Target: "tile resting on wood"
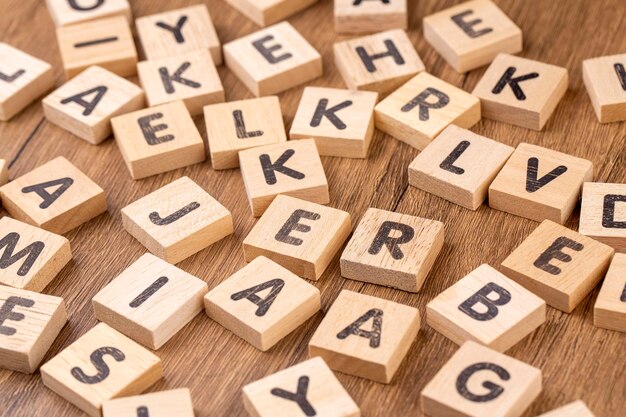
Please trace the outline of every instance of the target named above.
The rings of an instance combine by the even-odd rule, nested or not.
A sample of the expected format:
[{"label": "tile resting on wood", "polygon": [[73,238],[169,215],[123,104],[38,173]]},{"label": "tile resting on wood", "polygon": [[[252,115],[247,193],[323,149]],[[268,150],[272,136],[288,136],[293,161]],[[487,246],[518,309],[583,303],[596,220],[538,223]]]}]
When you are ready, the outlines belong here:
[{"label": "tile resting on wood", "polygon": [[0,159],[0,187],[4,185],[9,181],[8,170],[8,165],[9,165],[8,161],[4,159]]},{"label": "tile resting on wood", "polygon": [[626,332],[626,254],[615,254],[595,303],[594,310],[594,326],[617,331]]},{"label": "tile resting on wood", "polygon": [[582,200],[579,227],[579,232],[584,235],[591,237],[612,247],[618,252],[626,253],[626,184],[596,183],[587,182],[583,186]]},{"label": "tile resting on wood", "polygon": [[596,417],[589,409],[583,401],[576,401],[566,405],[552,411],[542,414],[537,417]]},{"label": "tile resting on wood", "polygon": [[104,401],[102,407],[102,417],[195,417],[190,391],[186,388],[167,390],[139,395]]},{"label": "tile resting on wood", "polygon": [[56,26],[59,27],[115,16],[125,16],[129,22],[132,22],[132,11],[130,6],[128,0],[100,0],[88,2],[73,0],[45,0],[51,16],[54,21]]},{"label": "tile resting on wood", "polygon": [[259,26],[268,26],[286,19],[291,16],[307,8],[317,2],[317,0],[226,0],[228,4],[236,9]]},{"label": "tile resting on wood", "polygon": [[335,32],[343,34],[349,34],[373,32],[378,32],[393,29],[407,29],[408,23],[407,0],[379,0],[375,1],[365,0],[334,0],[334,26]]},{"label": "tile resting on wood", "polygon": [[600,123],[608,123],[622,121],[626,120],[626,54],[622,54],[588,59],[583,62],[582,68],[583,76],[583,81],[591,101],[593,108]]}]

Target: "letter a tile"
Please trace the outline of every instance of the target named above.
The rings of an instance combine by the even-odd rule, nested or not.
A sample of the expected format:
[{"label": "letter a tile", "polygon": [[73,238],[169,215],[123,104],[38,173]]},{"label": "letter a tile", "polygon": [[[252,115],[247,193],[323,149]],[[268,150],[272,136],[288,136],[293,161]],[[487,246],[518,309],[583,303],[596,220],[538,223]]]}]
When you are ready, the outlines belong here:
[{"label": "letter a tile", "polygon": [[584,183],[583,189],[580,219],[579,232],[584,235],[589,236],[614,248],[617,252],[626,253],[626,184],[596,183]]},{"label": "letter a tile", "polygon": [[139,395],[109,400],[104,402],[102,408],[102,417],[195,417],[190,391],[186,388],[182,388]]}]

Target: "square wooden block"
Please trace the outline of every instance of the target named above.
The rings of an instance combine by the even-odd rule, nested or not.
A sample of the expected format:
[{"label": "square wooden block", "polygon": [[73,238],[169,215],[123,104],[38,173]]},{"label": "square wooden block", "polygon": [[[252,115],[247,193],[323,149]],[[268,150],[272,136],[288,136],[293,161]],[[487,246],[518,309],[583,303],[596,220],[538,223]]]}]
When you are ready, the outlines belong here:
[{"label": "square wooden block", "polygon": [[626,184],[594,183],[588,182],[583,185],[582,201],[580,217],[579,232],[584,235],[589,236],[612,247],[618,252],[626,253]]},{"label": "square wooden block", "polygon": [[92,66],[81,73],[45,98],[42,103],[44,113],[48,121],[61,127],[92,144],[98,144],[112,135],[111,118],[119,115],[138,110],[144,107],[145,101],[144,93],[141,88],[121,77],[105,69],[96,66]]},{"label": "square wooden block", "polygon": [[420,150],[424,148],[451,123],[463,128],[468,128],[479,122],[481,118],[481,105],[479,100],[470,94],[425,72],[417,75],[378,104],[375,109],[375,118],[376,128]]},{"label": "square wooden block", "polygon": [[281,109],[278,96],[267,97],[235,101],[211,105],[204,108],[204,114],[207,132],[208,144],[213,169],[217,170],[235,168],[239,167],[239,151],[259,146],[283,143],[287,141]]},{"label": "square wooden block", "polygon": [[57,39],[66,77],[70,79],[92,65],[98,65],[120,76],[125,77],[134,76],[137,72],[137,54],[132,33],[127,18],[122,15],[108,18],[100,19],[90,22],[86,22],[64,27],[57,28]]},{"label": "square wooden block", "polygon": [[39,292],[43,290],[72,258],[70,243],[66,238],[5,216],[0,219],[0,249],[2,253],[0,257],[0,284],[21,289]]},{"label": "square wooden block", "polygon": [[374,92],[346,90],[317,87],[306,87],[301,98],[290,132],[290,139],[301,139],[314,138],[320,155],[353,158],[366,158],[374,131],[374,108],[377,102],[378,94]]},{"label": "square wooden block", "polygon": [[258,25],[264,27],[281,21],[307,8],[318,1],[316,0],[230,0],[226,0],[228,4],[236,9]]},{"label": "square wooden block", "polygon": [[588,93],[595,112],[600,123],[608,123],[626,120],[626,54],[607,56],[584,60],[582,68],[583,74],[583,81]]},{"label": "square wooden block", "polygon": [[265,257],[260,256],[214,288],[205,296],[204,301],[207,315],[261,351],[265,352],[319,311],[321,306],[320,291],[288,270]]},{"label": "square wooden block", "polygon": [[224,58],[227,66],[248,89],[256,96],[263,96],[276,94],[321,76],[323,72],[321,56],[295,28],[289,22],[282,22],[237,39],[224,45]]},{"label": "square wooden block", "polygon": [[206,5],[200,4],[142,17],[136,19],[136,28],[144,53],[148,60],[155,60],[172,57],[192,52],[209,51],[215,65],[222,65],[221,44]]},{"label": "square wooden block", "polygon": [[44,385],[91,416],[96,417],[101,416],[102,403],[107,400],[118,397],[139,394],[163,377],[162,361],[152,353],[105,324],[101,322],[41,367],[41,375]]},{"label": "square wooden block", "polygon": [[597,327],[626,332],[626,254],[616,254],[612,261],[597,299],[594,308],[594,325]]},{"label": "square wooden block", "polygon": [[206,159],[204,143],[200,134],[183,101],[177,101],[112,118],[113,130],[118,147],[133,179],[140,179],[201,162]]},{"label": "square wooden block", "polygon": [[9,181],[8,170],[8,161],[4,159],[0,159],[0,186],[4,185],[5,184]]},{"label": "square wooden block", "polygon": [[372,208],[368,208],[341,256],[341,275],[349,279],[397,288],[405,291],[416,292],[420,290],[444,243],[444,224],[438,221]]},{"label": "square wooden block", "polygon": [[545,124],[566,92],[568,85],[568,70],[564,68],[503,53],[496,57],[472,92],[474,96],[480,98],[483,114],[485,118],[535,130],[542,130]]},{"label": "square wooden block", "polygon": [[442,416],[475,417],[520,417],[542,390],[542,374],[541,370],[508,356],[471,341],[465,343],[441,369],[421,392],[421,408],[425,414],[435,417]]},{"label": "square wooden block", "polygon": [[378,0],[374,1],[364,0],[336,0],[334,3],[334,26],[335,32],[351,34],[355,33],[378,32],[393,29],[407,29],[408,23],[407,0]]},{"label": "square wooden block", "polygon": [[580,196],[583,183],[593,180],[593,165],[590,161],[531,144],[521,143],[513,153],[489,187],[489,207],[539,222],[548,219],[558,223],[563,224],[568,220],[577,204]]},{"label": "square wooden block", "polygon": [[300,363],[259,380],[244,386],[243,391],[244,406],[249,414],[254,417],[299,416],[350,417],[360,417],[361,413],[358,406],[338,380],[325,362],[320,358],[315,358]]},{"label": "square wooden block", "polygon": [[201,114],[205,105],[222,102],[225,100],[224,90],[218,73],[208,51],[201,50],[190,53],[163,58],[140,62],[138,66],[138,73],[140,81],[146,93],[149,106],[155,106],[179,100],[183,101],[192,116]]},{"label": "square wooden block", "polygon": [[132,23],[132,12],[128,0],[99,0],[88,2],[73,0],[46,0],[47,7],[56,26],[59,27],[115,16],[125,16]]},{"label": "square wooden block", "polygon": [[427,321],[428,325],[460,346],[466,341],[471,340],[501,352],[505,351],[520,341],[544,323],[546,319],[546,302],[488,265],[483,264],[430,301],[427,306]]},{"label": "square wooden block", "polygon": [[522,31],[500,8],[490,0],[474,0],[465,2],[423,18],[423,25],[424,37],[437,52],[459,73],[464,73],[490,63],[500,53],[507,53],[514,54],[522,51]]},{"label": "square wooden block", "polygon": [[588,408],[583,401],[576,401],[569,404],[554,410],[547,413],[542,414],[538,417],[596,417]]},{"label": "square wooden block", "polygon": [[208,285],[201,280],[151,254],[144,254],[95,295],[92,302],[96,318],[141,344],[153,349],[158,349],[162,346],[203,309],[203,297],[208,291]]},{"label": "square wooden block", "polygon": [[77,227],[103,213],[107,211],[105,192],[99,186],[66,159],[62,157],[58,157],[1,187],[0,192],[4,208],[16,219],[58,234],[63,234]]},{"label": "square wooden block", "polygon": [[190,391],[186,388],[156,392],[140,395],[104,401],[102,407],[102,417],[195,417]]},{"label": "square wooden block", "polygon": [[333,50],[335,63],[348,89],[373,91],[380,93],[381,97],[398,88],[411,78],[425,69],[424,65],[405,31],[400,29],[395,29],[367,36],[334,43]]},{"label": "square wooden block", "polygon": [[567,313],[572,312],[575,308],[603,278],[608,268],[614,253],[613,248],[546,219],[502,263],[503,273],[542,298],[551,306]]},{"label": "square wooden block", "polygon": [[230,212],[197,184],[187,177],[183,177],[149,194],[125,207],[121,210],[123,227],[152,253],[170,263],[174,264],[179,262],[233,233],[233,221]]},{"label": "square wooden block", "polygon": [[514,148],[456,126],[452,124],[446,128],[413,160],[408,169],[409,184],[430,193],[471,210],[477,210],[487,198],[489,186],[513,152]]},{"label": "square wooden block", "polygon": [[55,78],[51,65],[7,44],[0,42],[0,121],[7,121],[25,108],[53,87],[55,83]]},{"label": "square wooden block", "polygon": [[67,315],[64,302],[62,298],[9,287],[2,285],[0,289],[0,367],[24,373],[31,373],[35,372],[39,364],[67,321]]},{"label": "square wooden block", "polygon": [[288,195],[316,203],[325,204],[329,202],[329,195],[327,179],[314,140],[309,140],[291,141],[274,145],[267,145],[241,151],[239,157],[241,172],[252,213],[256,217],[261,216],[278,194]]},{"label": "square wooden block", "polygon": [[394,375],[415,339],[420,328],[419,312],[416,308],[375,297],[345,290],[342,291],[334,302],[309,342],[309,353],[311,357],[320,356],[327,362],[331,369],[386,384],[390,383]]},{"label": "square wooden block", "polygon": [[299,276],[315,281],[319,279],[325,270],[350,234],[351,224],[349,213],[336,209],[284,195],[278,195],[244,240],[243,245],[245,259],[248,263],[260,256],[265,256]]}]

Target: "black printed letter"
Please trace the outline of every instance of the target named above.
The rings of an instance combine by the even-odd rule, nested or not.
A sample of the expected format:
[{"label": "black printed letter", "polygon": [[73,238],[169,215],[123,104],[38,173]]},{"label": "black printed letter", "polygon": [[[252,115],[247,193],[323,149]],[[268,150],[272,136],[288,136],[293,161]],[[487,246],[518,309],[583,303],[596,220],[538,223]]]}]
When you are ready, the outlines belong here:
[{"label": "black printed letter", "polygon": [[236,132],[239,139],[242,139],[261,136],[265,133],[260,130],[252,131],[248,132],[245,125],[241,109],[233,111],[233,116],[235,123]]},{"label": "black printed letter", "polygon": [[78,0],[68,0],[69,6],[73,9],[77,11],[90,11],[96,9],[104,4],[105,0],[95,0],[94,4],[90,6],[82,6],[78,4]]},{"label": "black printed letter", "polygon": [[[377,348],[380,346],[383,316],[383,311],[379,309],[371,309],[343,330],[337,334],[337,338],[344,339],[351,335],[355,335],[369,339],[369,344],[371,348]],[[373,318],[372,331],[365,331],[360,327],[369,320]]]},{"label": "black printed letter", "polygon": [[151,125],[151,121],[157,120],[163,118],[163,113],[155,113],[145,116],[138,119],[138,123],[146,140],[149,145],[156,145],[173,140],[175,139],[174,135],[170,134],[158,137],[156,134],[157,132],[168,129],[168,125],[166,124]]},{"label": "black printed letter", "polygon": [[351,106],[353,102],[349,100],[345,101],[334,106],[335,107],[327,108],[329,100],[327,99],[321,99],[318,104],[310,124],[311,127],[315,127],[319,126],[323,117],[326,117],[337,129],[342,130],[346,129],[346,124],[342,120],[337,117],[335,113],[340,110],[347,107]]},{"label": "black printed letter", "polygon": [[499,376],[501,380],[506,381],[510,380],[510,374],[503,368],[496,364],[483,362],[472,365],[463,370],[457,379],[456,384],[456,388],[459,394],[468,400],[474,402],[487,402],[495,399],[504,392],[504,388],[490,381],[486,381],[482,383],[483,387],[489,390],[489,394],[477,395],[470,392],[467,385],[470,378],[479,371],[488,370]]},{"label": "black printed letter", "polygon": [[276,184],[277,181],[275,171],[279,172],[292,178],[300,180],[305,178],[305,174],[285,166],[284,165],[295,153],[295,151],[291,149],[287,149],[273,164],[268,154],[263,154],[259,157],[265,179],[267,184],[270,185]]},{"label": "black printed letter", "polygon": [[521,88],[518,83],[539,77],[539,73],[531,73],[517,77],[518,78],[512,78],[515,73],[517,69],[514,67],[509,67],[505,72],[492,91],[493,94],[498,94],[502,92],[506,85],[510,85],[511,88],[516,98],[521,101],[526,100],[526,96]]},{"label": "black printed letter", "polygon": [[404,65],[405,61],[393,42],[393,41],[388,39],[384,41],[385,46],[387,47],[387,51],[385,52],[373,55],[369,55],[366,50],[362,47],[357,47],[356,51],[366,68],[368,72],[372,73],[376,71],[376,67],[374,64],[374,60],[386,57],[392,57],[397,65]]},{"label": "black printed letter", "polygon": [[182,33],[182,28],[188,19],[186,15],[182,15],[178,21],[175,27],[173,27],[163,22],[157,22],[156,25],[171,32],[174,36],[177,43],[184,43],[185,39]]},{"label": "black printed letter", "polygon": [[[265,315],[283,288],[285,283],[282,279],[273,279],[242,291],[232,294],[230,299],[237,301],[245,298],[246,299],[258,306],[255,315],[261,317]],[[261,298],[256,294],[267,289],[272,288],[266,298]]]},{"label": "black printed letter", "polygon": [[561,269],[549,263],[553,259],[557,259],[563,262],[570,262],[573,257],[561,251],[564,248],[568,248],[577,251],[582,251],[585,246],[566,237],[559,237],[553,242],[551,246],[540,255],[535,261],[533,265],[538,268],[543,270],[553,275],[558,275],[561,273]]},{"label": "black printed letter", "polygon": [[166,276],[161,276],[156,280],[146,289],[129,303],[130,308],[136,308],[140,306],[166,284],[170,281]]},{"label": "black printed letter", "polygon": [[[497,306],[501,306],[507,304],[511,299],[511,292],[492,282],[490,282],[462,303],[458,308],[463,312],[474,319],[480,321],[488,321],[494,318],[498,315],[498,310]],[[476,304],[481,304],[487,308],[487,311],[483,313],[473,309]],[[488,297],[492,293],[498,294],[498,298],[492,299]]]},{"label": "black printed letter", "polygon": [[4,322],[8,320],[13,321],[22,321],[26,317],[21,313],[13,312],[12,309],[17,306],[29,308],[33,306],[36,303],[32,300],[20,297],[13,296],[9,296],[0,309],[0,334],[8,336],[12,336],[16,333],[16,329],[11,327],[4,326]]},{"label": "black printed letter", "polygon": [[[419,117],[421,121],[429,121],[429,109],[439,109],[449,105],[449,96],[446,94],[434,88],[429,87],[401,108],[401,111],[405,112],[409,112],[417,106],[419,106]],[[426,100],[431,96],[435,96],[438,100],[435,102],[430,102]]]},{"label": "black printed letter", "polygon": [[315,410],[306,398],[309,384],[309,376],[303,376],[299,378],[298,385],[296,393],[292,393],[279,388],[275,388],[270,391],[272,395],[292,401],[296,402],[301,409],[304,414],[308,417],[316,416],[316,412]]},{"label": "black printed letter", "polygon": [[617,63],[613,65],[623,90],[626,91],[626,70],[623,64],[619,63]]},{"label": "black printed letter", "polygon": [[[83,116],[89,116],[93,111],[101,100],[108,90],[107,86],[99,86],[92,89],[80,93],[64,99],[61,102],[61,104],[67,104],[71,102],[74,102],[84,108]],[[95,93],[95,97],[90,101],[83,100],[85,99],[83,98],[89,96]]]},{"label": "black printed letter", "polygon": [[609,194],[604,196],[603,206],[602,225],[603,227],[608,228],[626,229],[626,221],[615,221],[615,208],[616,202],[626,203],[626,195]]},{"label": "black printed letter", "polygon": [[264,44],[274,39],[274,36],[268,35],[256,41],[252,42],[253,45],[270,64],[275,64],[284,60],[288,59],[292,57],[292,53],[286,53],[277,57],[273,52],[282,49],[282,44],[277,44],[268,48]]},{"label": "black printed letter", "polygon": [[442,169],[458,175],[464,174],[465,170],[462,168],[455,166],[454,164],[459,157],[463,154],[470,145],[470,141],[461,141],[439,166]]},{"label": "black printed letter", "polygon": [[[26,187],[21,190],[24,193],[34,192],[44,200],[40,203],[39,208],[46,209],[56,201],[74,182],[72,178],[66,177]],[[57,186],[59,187],[52,193],[47,192],[47,188]]]},{"label": "black printed letter", "polygon": [[472,10],[467,10],[455,15],[451,17],[452,21],[460,27],[468,36],[472,38],[476,38],[491,32],[494,30],[491,28],[486,28],[476,31],[472,28],[482,22],[481,18],[469,21],[464,20],[465,17],[473,14],[475,12]]},{"label": "black printed letter", "polygon": [[569,169],[565,166],[561,165],[551,171],[542,177],[538,179],[538,172],[539,162],[538,158],[533,157],[528,159],[527,168],[526,191],[530,193],[535,192],[555,179],[565,173]]},{"label": "black printed letter", "polygon": [[44,243],[40,241],[36,241],[30,244],[16,254],[13,253],[20,238],[19,233],[11,232],[0,240],[0,250],[6,247],[0,258],[0,269],[5,269],[22,258],[27,257],[17,272],[17,276],[26,276],[45,247]]},{"label": "black printed letter", "polygon": [[319,214],[299,209],[294,211],[290,217],[275,236],[275,240],[296,246],[300,246],[303,242],[303,240],[289,235],[291,231],[296,231],[306,233],[310,231],[312,227],[298,222],[302,219],[315,220],[319,220],[321,216]]},{"label": "black printed letter", "polygon": [[[369,254],[374,255],[378,254],[381,250],[383,246],[386,246],[393,258],[397,260],[401,259],[405,256],[399,246],[400,245],[408,242],[413,238],[415,233],[413,228],[408,225],[396,222],[388,221],[384,221],[381,225],[368,251]],[[396,237],[391,237],[392,231],[396,231],[400,232],[400,236]]]},{"label": "black printed letter", "polygon": [[165,67],[159,68],[159,73],[165,89],[166,93],[171,94],[175,93],[175,88],[172,82],[177,82],[186,86],[197,89],[201,87],[201,84],[195,81],[182,77],[182,74],[191,66],[191,62],[184,62],[175,72],[173,75],[170,75],[169,70]]},{"label": "black printed letter", "polygon": [[0,71],[0,80],[10,83],[14,81],[24,74],[26,71],[23,69],[16,71],[13,75],[9,75],[5,74]]},{"label": "black printed letter", "polygon": [[198,202],[192,202],[168,216],[162,219],[157,212],[152,212],[149,214],[149,218],[153,224],[161,226],[168,225],[183,217],[201,206]]},{"label": "black printed letter", "polygon": [[95,384],[100,382],[107,378],[110,373],[110,369],[103,359],[104,356],[109,355],[113,357],[118,362],[124,361],[125,357],[124,353],[118,349],[113,347],[102,347],[92,352],[90,356],[90,360],[98,373],[93,376],[85,374],[81,368],[75,367],[71,369],[71,375],[80,382],[87,384]]}]

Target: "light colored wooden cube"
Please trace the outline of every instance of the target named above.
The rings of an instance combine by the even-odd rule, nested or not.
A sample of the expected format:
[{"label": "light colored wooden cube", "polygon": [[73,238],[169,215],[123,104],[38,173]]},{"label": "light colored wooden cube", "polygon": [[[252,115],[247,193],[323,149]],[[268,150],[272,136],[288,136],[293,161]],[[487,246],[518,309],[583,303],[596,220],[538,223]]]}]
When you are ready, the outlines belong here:
[{"label": "light colored wooden cube", "polygon": [[489,186],[513,152],[514,148],[477,134],[454,125],[450,125],[441,132],[410,164],[408,170],[409,184],[430,193],[471,210],[477,210],[487,198]]},{"label": "light colored wooden cube", "polygon": [[421,409],[425,414],[435,417],[443,416],[468,417],[520,417],[542,390],[542,370],[474,342],[469,341],[465,343],[441,369],[421,392]]},{"label": "light colored wooden cube", "polygon": [[254,417],[297,416],[303,415],[310,416],[339,417],[360,417],[361,413],[358,406],[352,399],[325,362],[320,358],[313,358],[244,386],[243,391],[244,406],[249,414]]},{"label": "light colored wooden cube", "polygon": [[539,222],[548,219],[563,225],[568,220],[577,204],[580,196],[583,183],[593,180],[593,165],[590,161],[531,144],[521,143],[513,153],[489,187],[489,207]]},{"label": "light colored wooden cube", "polygon": [[608,123],[622,121],[626,120],[626,54],[607,56],[584,60],[582,68],[583,76],[583,81],[588,93],[595,112],[600,123]]},{"label": "light colored wooden cube", "polygon": [[104,401],[102,407],[102,417],[195,417],[190,391],[186,388],[181,388],[122,398]]},{"label": "light colored wooden cube", "polygon": [[459,73],[464,73],[488,64],[500,53],[507,53],[514,54],[522,51],[522,31],[500,8],[490,0],[474,0],[462,3],[423,18],[423,25],[424,37],[437,52]]},{"label": "light colored wooden cube", "polygon": [[407,81],[425,69],[424,65],[405,31],[400,29],[395,29],[367,36],[335,43],[333,49],[335,64],[348,88],[354,90],[364,90],[378,92],[382,97],[395,90]]},{"label": "light colored wooden cube", "polygon": [[594,325],[597,327],[626,332],[626,254],[616,254],[612,261],[597,299],[594,308]]},{"label": "light colored wooden cube", "polygon": [[277,96],[266,97],[229,102],[211,105],[204,108],[204,114],[207,132],[208,146],[213,169],[218,170],[235,168],[239,167],[239,151],[259,146],[283,143],[287,141],[279,100]]},{"label": "light colored wooden cube", "polygon": [[369,208],[364,215],[343,252],[340,261],[342,276],[354,280],[392,287],[411,292],[419,292],[444,243],[444,224],[438,221],[373,208]]},{"label": "light colored wooden cube", "polygon": [[471,340],[501,352],[508,350],[544,323],[546,319],[546,302],[488,265],[483,264],[434,298],[427,306],[427,321],[428,325],[460,346],[466,341]]},{"label": "light colored wooden cube", "polygon": [[9,181],[8,170],[8,162],[4,159],[0,159],[0,186],[4,185],[5,184]]},{"label": "light colored wooden cube", "polygon": [[203,309],[203,297],[208,291],[208,285],[201,280],[151,254],[144,254],[95,295],[92,302],[96,318],[141,344],[155,350],[161,347]]},{"label": "light colored wooden cube", "polygon": [[108,70],[95,66],[87,69],[69,81],[49,95],[43,101],[43,110],[47,120],[65,129],[92,144],[97,145],[112,135],[111,118],[119,115],[138,110],[144,107],[145,101],[144,93],[141,88]]},{"label": "light colored wooden cube", "polygon": [[589,236],[612,247],[618,252],[626,253],[626,184],[594,183],[588,182],[583,185],[582,201],[580,217],[579,232],[584,235]]},{"label": "light colored wooden cube", "polygon": [[58,157],[1,187],[0,192],[4,208],[16,219],[39,227],[57,234],[63,234],[77,227],[103,213],[107,211],[105,192],[99,186],[66,159],[62,157]]},{"label": "light colored wooden cube", "polygon": [[485,118],[535,130],[542,130],[544,126],[567,91],[568,83],[568,70],[564,68],[503,53],[496,57],[474,89],[472,94],[481,99],[482,111]]},{"label": "light colored wooden cube", "polygon": [[265,256],[275,262],[299,276],[315,281],[319,279],[333,258],[350,234],[351,224],[349,213],[343,211],[285,195],[278,195],[244,240],[243,247],[245,260],[249,262],[260,256]]},{"label": "light colored wooden cube", "polygon": [[54,278],[72,258],[70,243],[66,238],[5,216],[0,219],[0,248],[3,252],[0,256],[0,284],[20,289],[41,292]]},{"label": "light colored wooden cube", "polygon": [[64,302],[62,298],[9,287],[2,285],[0,289],[0,367],[24,373],[31,373],[35,372],[44,356],[68,320]]},{"label": "light colored wooden cube", "polygon": [[136,19],[136,27],[143,50],[148,60],[154,60],[172,57],[192,52],[209,51],[215,65],[222,65],[222,59],[221,44],[206,5],[200,4],[142,17]]},{"label": "light colored wooden cube", "polygon": [[187,177],[183,177],[149,194],[125,207],[121,210],[123,227],[153,254],[170,263],[175,264],[233,233],[233,221],[230,212],[197,184]]},{"label": "light colored wooden cube", "polygon": [[128,0],[99,0],[88,2],[73,0],[46,0],[47,7],[56,26],[59,27],[115,16],[123,16],[127,18],[129,22],[132,22],[132,12]]},{"label": "light colored wooden cube", "polygon": [[101,322],[54,357],[40,368],[43,383],[50,389],[91,416],[96,417],[101,416],[102,403],[109,399],[138,394],[142,392],[163,377],[162,361],[152,353],[105,324]]},{"label": "light colored wooden cube", "polygon": [[378,0],[374,1],[366,0],[335,0],[334,5],[334,24],[335,32],[348,34],[372,32],[376,32],[394,29],[407,29],[408,23],[407,0]]},{"label": "light colored wooden cube", "polygon": [[427,73],[423,72],[413,78],[375,106],[375,118],[376,128],[420,150],[424,148],[451,123],[463,128],[468,128],[479,122],[481,118],[481,105],[479,100],[470,94]]},{"label": "light colored wooden cube", "polygon": [[226,0],[228,4],[236,9],[258,25],[263,27],[277,23],[307,8],[318,1],[316,0]]},{"label": "light colored wooden cube", "polygon": [[200,134],[183,101],[177,101],[119,116],[112,119],[112,126],[117,144],[132,178],[137,180],[204,161],[206,157],[204,143]]},{"label": "light colored wooden cube", "polygon": [[288,270],[265,257],[260,256],[214,288],[205,296],[204,301],[207,315],[261,351],[268,350],[319,311],[321,307],[320,291]]},{"label": "light colored wooden cube", "polygon": [[545,220],[503,262],[502,267],[503,273],[545,300],[547,304],[569,314],[602,279],[608,268],[614,253],[612,248],[549,220]]},{"label": "light colored wooden cube", "polygon": [[56,34],[66,78],[70,79],[90,66],[98,65],[122,77],[127,77],[135,75],[137,71],[137,54],[132,33],[127,18],[123,16],[115,16],[58,28]]},{"label": "light colored wooden cube", "polygon": [[387,384],[391,382],[393,377],[414,341],[420,328],[419,312],[416,308],[375,297],[345,290],[343,289],[330,308],[309,342],[309,353],[310,357],[321,356],[333,370]]},{"label": "light colored wooden cube", "polygon": [[261,216],[279,193],[316,203],[325,204],[329,202],[329,195],[327,179],[314,140],[309,140],[291,141],[274,145],[267,145],[241,151],[239,155],[241,172],[252,213],[256,217]]},{"label": "light colored wooden cube", "polygon": [[263,96],[277,94],[321,76],[323,69],[321,56],[295,28],[289,22],[282,22],[237,39],[224,45],[224,58],[227,66],[248,89],[256,96]]},{"label": "light colored wooden cube", "polygon": [[54,73],[51,65],[7,44],[0,42],[0,121],[7,121],[25,108],[53,87],[55,83]]},{"label": "light colored wooden cube", "polygon": [[547,413],[542,414],[538,417],[596,417],[589,409],[584,402],[579,400],[566,405],[554,410]]},{"label": "light colored wooden cube", "polygon": [[301,98],[290,132],[290,139],[301,139],[314,138],[320,155],[353,158],[366,158],[374,131],[374,108],[377,102],[378,94],[374,92],[347,90],[317,87],[306,87]]}]

